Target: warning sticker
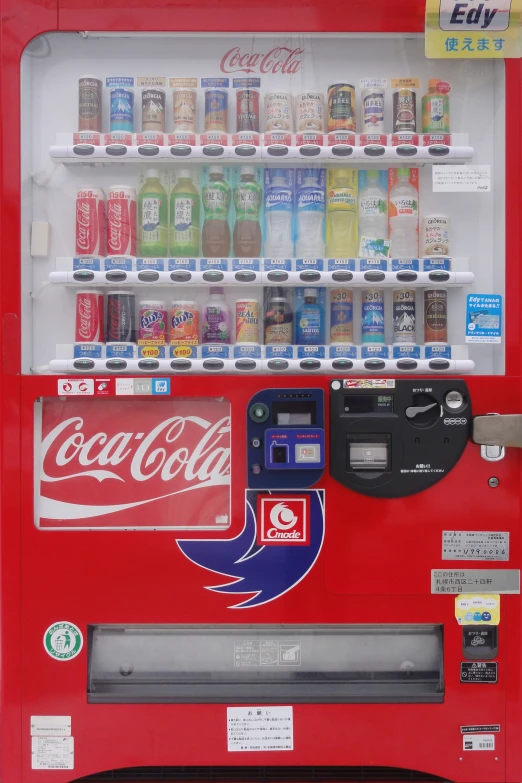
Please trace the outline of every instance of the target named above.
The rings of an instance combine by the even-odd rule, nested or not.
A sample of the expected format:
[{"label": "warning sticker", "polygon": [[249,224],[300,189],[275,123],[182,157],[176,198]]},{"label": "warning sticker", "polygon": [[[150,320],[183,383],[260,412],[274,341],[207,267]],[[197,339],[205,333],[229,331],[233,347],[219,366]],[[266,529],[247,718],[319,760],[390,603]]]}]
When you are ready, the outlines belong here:
[{"label": "warning sticker", "polygon": [[227,707],[227,723],[228,751],[261,751],[272,750],[276,751],[293,750],[293,708],[289,706],[266,706],[261,707]]},{"label": "warning sticker", "polygon": [[283,666],[301,666],[301,640],[258,640],[235,640],[234,645],[234,667]]},{"label": "warning sticker", "polygon": [[463,736],[463,750],[468,751],[480,751],[495,750],[495,738],[494,734],[471,734]]},{"label": "warning sticker", "polygon": [[50,737],[32,736],[32,769],[74,769],[74,738],[70,736],[66,737]]},{"label": "warning sticker", "polygon": [[477,733],[483,733],[500,732],[500,724],[491,724],[489,725],[479,725],[461,726],[460,729],[462,734]]},{"label": "warning sticker", "polygon": [[496,561],[507,561],[509,557],[509,532],[479,531],[442,531],[442,560],[473,560]]},{"label": "warning sticker", "polygon": [[461,662],[461,668],[460,679],[461,683],[497,683],[498,663],[494,662],[474,661],[476,662]]}]

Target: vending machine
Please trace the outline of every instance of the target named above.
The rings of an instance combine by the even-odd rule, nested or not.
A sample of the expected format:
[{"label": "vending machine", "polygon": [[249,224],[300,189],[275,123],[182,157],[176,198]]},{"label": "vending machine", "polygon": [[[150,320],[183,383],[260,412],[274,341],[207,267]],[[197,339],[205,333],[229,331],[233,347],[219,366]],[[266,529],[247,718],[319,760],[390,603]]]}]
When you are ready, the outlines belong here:
[{"label": "vending machine", "polygon": [[[426,58],[423,1],[212,2],[1,0],[1,270],[0,779],[6,783],[202,781],[521,783],[522,692],[520,573],[521,318],[522,84],[518,58]],[[475,25],[469,46],[503,48],[510,2],[493,9],[464,2],[444,4],[445,23]]]}]

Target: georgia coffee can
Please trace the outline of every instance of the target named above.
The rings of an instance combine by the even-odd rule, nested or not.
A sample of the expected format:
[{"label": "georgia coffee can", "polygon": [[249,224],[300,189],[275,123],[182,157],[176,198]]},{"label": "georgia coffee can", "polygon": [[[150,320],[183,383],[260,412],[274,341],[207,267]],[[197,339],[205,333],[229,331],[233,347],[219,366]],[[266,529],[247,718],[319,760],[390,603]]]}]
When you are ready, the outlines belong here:
[{"label": "georgia coffee can", "polygon": [[416,316],[415,305],[415,289],[401,289],[393,290],[393,343],[415,343],[415,320]]},{"label": "georgia coffee can", "polygon": [[164,132],[165,130],[165,91],[160,88],[147,88],[142,91],[142,131],[150,130]]},{"label": "georgia coffee can", "polygon": [[373,343],[384,343],[384,293],[382,289],[371,289],[362,289],[362,319],[361,323],[362,339],[362,344]]},{"label": "georgia coffee can", "polygon": [[165,301],[150,300],[140,302],[138,316],[138,344],[163,345],[167,344],[167,310]]},{"label": "georgia coffee can", "polygon": [[173,126],[174,132],[182,131],[196,133],[196,120],[197,94],[195,89],[189,88],[176,88],[172,90],[173,106]]},{"label": "georgia coffee can", "polygon": [[264,100],[265,118],[265,132],[292,132],[293,128],[293,114],[292,97],[289,93],[279,92],[270,92],[265,94]]},{"label": "georgia coffee can", "polygon": [[99,188],[83,187],[78,189],[76,200],[76,255],[105,255],[105,204],[103,191]]},{"label": "georgia coffee can", "polygon": [[323,93],[307,92],[296,95],[296,128],[297,132],[307,132],[314,131],[324,133],[325,110]]},{"label": "georgia coffee can", "polygon": [[107,252],[109,256],[116,255],[125,255],[136,256],[136,189],[126,186],[112,186],[108,188],[107,199]]},{"label": "georgia coffee can", "polygon": [[207,88],[205,92],[205,132],[212,131],[227,133],[228,127],[228,91],[223,89]]},{"label": "georgia coffee can", "polygon": [[94,131],[101,132],[102,128],[102,81],[91,76],[84,76],[79,78],[79,94],[78,131]]},{"label": "georgia coffee can", "polygon": [[131,134],[134,130],[134,91],[130,88],[118,87],[110,90],[110,131],[125,131]]},{"label": "georgia coffee can", "polygon": [[259,132],[260,128],[260,91],[252,88],[237,89],[236,97],[237,132],[246,131],[255,132]]},{"label": "georgia coffee can", "polygon": [[447,317],[447,290],[439,288],[433,288],[424,290],[424,335],[425,343],[446,343],[448,340]]},{"label": "georgia coffee can", "polygon": [[104,295],[96,291],[88,290],[81,290],[76,292],[75,342],[103,342],[104,338]]},{"label": "georgia coffee can", "polygon": [[109,292],[107,299],[107,315],[106,342],[136,342],[135,315],[135,296],[133,293],[123,290]]}]

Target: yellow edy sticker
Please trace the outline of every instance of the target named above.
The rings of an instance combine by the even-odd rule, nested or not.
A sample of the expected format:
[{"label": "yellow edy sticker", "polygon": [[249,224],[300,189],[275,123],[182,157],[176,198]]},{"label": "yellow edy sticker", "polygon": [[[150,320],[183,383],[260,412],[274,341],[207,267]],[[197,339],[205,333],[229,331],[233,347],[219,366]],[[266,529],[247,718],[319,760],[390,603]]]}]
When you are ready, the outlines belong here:
[{"label": "yellow edy sticker", "polygon": [[500,594],[461,594],[455,597],[455,615],[459,624],[464,625],[499,625],[500,619]]},{"label": "yellow edy sticker", "polygon": [[425,57],[446,59],[459,58],[516,58],[522,56],[522,31],[520,26],[522,5],[522,0],[496,0],[494,7],[480,0],[426,0],[425,47]]}]

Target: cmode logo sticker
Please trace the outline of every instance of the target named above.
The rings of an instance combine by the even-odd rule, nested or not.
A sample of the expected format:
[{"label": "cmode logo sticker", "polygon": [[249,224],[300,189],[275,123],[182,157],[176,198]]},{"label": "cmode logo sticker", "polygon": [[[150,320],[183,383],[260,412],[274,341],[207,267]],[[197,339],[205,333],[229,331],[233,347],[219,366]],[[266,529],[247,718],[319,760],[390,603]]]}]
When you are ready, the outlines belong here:
[{"label": "cmode logo sticker", "polygon": [[271,545],[309,545],[309,496],[292,496],[286,497],[267,495],[259,495],[257,503],[258,520],[257,543]]}]

